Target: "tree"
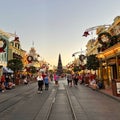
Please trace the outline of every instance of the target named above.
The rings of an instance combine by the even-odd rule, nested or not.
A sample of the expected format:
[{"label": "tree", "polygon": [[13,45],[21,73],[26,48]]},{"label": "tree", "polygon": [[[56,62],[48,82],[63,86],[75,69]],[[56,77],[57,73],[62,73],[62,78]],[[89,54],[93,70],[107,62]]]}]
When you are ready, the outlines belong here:
[{"label": "tree", "polygon": [[73,71],[76,72],[80,71],[81,70],[79,66],[74,66]]},{"label": "tree", "polygon": [[29,68],[29,72],[33,74],[37,72],[36,68],[34,66],[30,66]]},{"label": "tree", "polygon": [[57,69],[57,73],[58,75],[62,75],[63,71],[62,62],[61,58],[61,54],[59,54],[58,63]]},{"label": "tree", "polygon": [[94,69],[92,70],[97,70],[99,66],[99,61],[95,54],[93,55],[91,55],[87,57],[87,62],[86,66],[88,70]]},{"label": "tree", "polygon": [[14,73],[19,72],[17,71],[22,70],[23,66],[23,64],[21,60],[17,59],[11,59],[13,60],[9,60],[8,63],[7,67],[14,71]]}]

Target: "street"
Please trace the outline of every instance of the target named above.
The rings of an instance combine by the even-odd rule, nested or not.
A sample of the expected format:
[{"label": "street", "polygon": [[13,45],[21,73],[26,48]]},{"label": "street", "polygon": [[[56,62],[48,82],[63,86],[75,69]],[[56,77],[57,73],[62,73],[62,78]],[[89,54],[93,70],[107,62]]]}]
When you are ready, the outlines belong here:
[{"label": "street", "polygon": [[32,83],[28,85],[17,86],[16,88],[5,92],[6,93],[0,93],[0,120],[62,120],[60,119],[69,120],[116,120],[120,120],[120,116],[119,112],[120,108],[120,102],[117,101],[97,91],[95,91],[83,85],[78,85],[77,87],[73,86],[74,87],[69,87],[67,86],[67,82],[64,78],[59,81],[59,86],[55,86],[53,81],[50,83],[50,87],[48,91],[44,90],[42,94],[37,94],[37,83]]}]

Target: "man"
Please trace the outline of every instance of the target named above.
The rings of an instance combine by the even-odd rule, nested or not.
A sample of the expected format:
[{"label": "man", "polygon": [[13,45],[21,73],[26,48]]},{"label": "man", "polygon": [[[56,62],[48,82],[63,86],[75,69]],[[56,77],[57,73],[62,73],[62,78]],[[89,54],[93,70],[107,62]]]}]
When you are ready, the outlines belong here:
[{"label": "man", "polygon": [[67,74],[67,78],[68,86],[72,86],[72,75],[71,74]]}]

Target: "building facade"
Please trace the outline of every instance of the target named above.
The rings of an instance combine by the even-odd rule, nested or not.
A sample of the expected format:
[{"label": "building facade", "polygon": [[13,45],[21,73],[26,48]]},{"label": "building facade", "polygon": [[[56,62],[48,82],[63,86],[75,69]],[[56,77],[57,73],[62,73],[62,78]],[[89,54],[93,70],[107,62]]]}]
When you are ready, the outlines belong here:
[{"label": "building facade", "polygon": [[0,77],[3,73],[3,67],[6,67],[7,65],[8,60],[8,56],[9,42],[9,37],[8,33],[4,32],[5,31],[0,30]]},{"label": "building facade", "polygon": [[[103,80],[104,82],[105,88],[113,86],[112,85],[112,80],[117,79],[119,80],[120,78],[120,16],[117,16],[114,20],[114,21],[110,27],[108,29],[106,34],[104,34],[103,34],[104,35],[102,36],[107,35],[108,38],[106,38],[107,43],[106,41],[107,45],[108,45],[112,43],[112,45],[106,49],[99,53],[98,53],[97,57],[99,58],[100,62],[100,69],[99,67],[100,74],[99,78]],[[98,35],[99,35],[103,33],[99,33]],[[108,35],[107,34],[108,33],[109,33]],[[110,37],[109,35],[110,34]],[[104,44],[103,45],[104,47]]]},{"label": "building facade", "polygon": [[120,80],[120,16],[117,16],[114,20],[113,22],[107,29],[99,28],[96,29],[96,34],[99,36],[94,40],[89,40],[86,46],[87,48],[87,50],[86,55],[88,56],[94,54],[96,54],[96,58],[97,56],[99,60],[99,70],[98,68],[97,73],[98,79],[102,81],[104,85],[105,88],[111,88],[112,86],[112,81],[115,79]]}]

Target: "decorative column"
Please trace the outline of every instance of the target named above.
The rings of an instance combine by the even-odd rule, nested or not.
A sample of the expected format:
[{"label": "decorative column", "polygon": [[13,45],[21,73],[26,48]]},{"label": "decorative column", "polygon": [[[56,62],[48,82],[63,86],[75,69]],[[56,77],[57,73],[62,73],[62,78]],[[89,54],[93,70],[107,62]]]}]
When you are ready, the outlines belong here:
[{"label": "decorative column", "polygon": [[117,75],[117,79],[120,78],[119,73],[119,69],[118,60],[118,56],[116,55],[115,59],[116,57],[116,63]]},{"label": "decorative column", "polygon": [[99,59],[100,65],[100,81],[104,82],[103,81],[103,75],[102,62],[102,58]]},{"label": "decorative column", "polygon": [[106,68],[107,79],[107,83],[108,87],[110,84],[109,80],[108,67],[108,60],[106,59],[105,58]]},{"label": "decorative column", "polygon": [[99,60],[99,77],[100,83],[102,87],[103,88],[104,88],[104,84],[103,75],[103,65],[104,55],[101,53],[97,56]]}]

